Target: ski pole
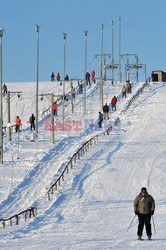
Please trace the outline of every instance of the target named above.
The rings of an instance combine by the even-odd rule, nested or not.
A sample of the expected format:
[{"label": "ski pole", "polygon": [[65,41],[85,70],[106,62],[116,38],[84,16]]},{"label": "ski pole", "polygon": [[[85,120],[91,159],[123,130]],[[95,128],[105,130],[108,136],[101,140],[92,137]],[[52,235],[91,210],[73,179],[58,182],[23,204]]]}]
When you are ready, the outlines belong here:
[{"label": "ski pole", "polygon": [[129,226],[130,227],[128,227],[126,232],[128,232],[128,231],[133,223],[136,216],[137,215],[135,215]]},{"label": "ski pole", "polygon": [[154,221],[154,217],[152,215],[152,219],[154,230],[154,231],[156,235],[156,230]]}]

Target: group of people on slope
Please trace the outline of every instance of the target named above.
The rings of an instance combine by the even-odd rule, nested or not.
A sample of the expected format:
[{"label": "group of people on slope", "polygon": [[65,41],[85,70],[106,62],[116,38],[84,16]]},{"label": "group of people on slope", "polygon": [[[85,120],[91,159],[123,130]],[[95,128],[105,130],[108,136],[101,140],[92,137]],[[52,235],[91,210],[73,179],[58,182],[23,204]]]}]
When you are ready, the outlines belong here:
[{"label": "group of people on slope", "polygon": [[[103,127],[102,126],[103,119],[104,120],[109,119],[109,112],[110,110],[108,104],[106,103],[103,107],[103,114],[100,110],[99,112],[98,123],[99,128]],[[111,99],[111,103],[112,111],[116,111],[116,109],[117,97],[115,96]]]},{"label": "group of people on slope", "polygon": [[86,72],[85,79],[86,79],[86,83],[87,85],[91,85],[91,82],[94,83],[96,82],[95,77],[95,72],[96,71],[92,70],[91,74],[88,72]]},{"label": "group of people on slope", "polygon": [[129,80],[127,80],[125,84],[122,88],[122,97],[125,97],[126,98],[127,93],[131,93],[132,88],[131,84]]},{"label": "group of people on slope", "polygon": [[[92,70],[91,74],[88,72],[86,72],[85,77],[86,83],[87,85],[91,85],[91,82],[94,83],[96,82],[95,77],[95,72],[96,71]],[[54,71],[52,71],[51,76],[51,81],[55,81],[55,77],[56,77],[56,81],[60,81],[60,73],[58,73],[55,75]],[[69,80],[69,77],[66,73],[64,80],[67,81]]]},{"label": "group of people on slope", "polygon": [[[95,74],[95,72],[96,71],[92,70],[91,74],[88,72],[86,72],[85,78],[87,87],[89,85],[90,87],[91,83],[96,83]],[[78,82],[79,94],[83,94],[83,85],[84,79],[83,79]]]},{"label": "group of people on slope", "polygon": [[[15,130],[16,132],[20,132],[21,130],[21,124],[22,126],[21,120],[19,116],[16,116],[15,123]],[[34,130],[35,130],[35,118],[34,114],[32,114],[29,119],[29,120],[31,131]]]},{"label": "group of people on slope", "polygon": [[[60,73],[58,73],[55,75],[54,71],[52,71],[51,76],[51,81],[55,81],[55,77],[56,77],[56,81],[60,81]],[[67,81],[69,80],[69,77],[66,73],[64,80]]]}]

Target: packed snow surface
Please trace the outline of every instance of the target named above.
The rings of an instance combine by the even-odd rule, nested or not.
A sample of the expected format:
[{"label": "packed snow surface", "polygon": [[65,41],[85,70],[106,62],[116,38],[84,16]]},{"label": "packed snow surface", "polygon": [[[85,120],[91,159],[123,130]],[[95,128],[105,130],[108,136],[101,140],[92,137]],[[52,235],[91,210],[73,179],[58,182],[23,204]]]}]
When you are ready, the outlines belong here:
[{"label": "packed snow surface", "polygon": [[[81,121],[81,127],[80,131],[55,131],[55,144],[50,145],[50,131],[45,131],[44,120],[50,118],[49,112],[43,117],[39,117],[39,142],[30,142],[30,131],[28,122],[30,114],[35,112],[35,83],[7,83],[9,91],[22,91],[21,98],[11,97],[11,124],[14,124],[15,115],[19,115],[22,121],[23,127],[19,135],[13,131],[11,143],[4,133],[4,164],[0,166],[0,218],[7,218],[34,205],[38,210],[38,215],[25,222],[22,218],[18,224],[10,227],[8,222],[5,229],[0,226],[0,249],[56,249],[60,250],[71,249],[126,249],[166,249],[166,232],[165,228],[166,214],[166,200],[165,196],[166,190],[166,102],[166,83],[150,83],[145,87],[143,92],[132,104],[125,113],[124,110],[132,96],[142,87],[143,83],[133,83],[132,94],[128,94],[126,98],[122,99],[121,94],[122,83],[112,86],[110,82],[104,82],[104,102],[110,103],[111,98],[115,95],[118,97],[117,112],[110,111],[110,124],[119,116],[121,123],[121,127],[115,128],[109,135],[103,134],[103,130],[98,130],[95,122],[98,116],[99,107],[99,82],[87,88],[87,111],[85,116],[83,110],[83,95],[78,93],[77,82],[73,82],[76,89],[76,98],[74,102],[74,113],[71,112],[71,97],[65,104],[65,120],[74,121]],[[137,216],[128,232],[127,230],[134,217],[133,206],[133,201],[143,185],[147,187],[148,191],[154,198],[156,202],[156,210],[152,222],[153,241],[148,241],[144,231],[144,241],[137,241],[137,229],[138,221]],[[96,134],[100,134],[98,143],[91,148],[70,170],[60,188],[51,195],[52,200],[48,201],[47,190],[55,181],[72,155],[77,151],[82,144]],[[57,95],[62,95],[62,86],[55,82],[48,83],[40,83],[40,93],[53,93]],[[50,100],[45,96],[42,102],[39,98],[39,106],[40,114],[50,106]],[[7,125],[7,104],[4,96],[4,125]],[[59,102],[57,120],[62,121],[62,103]],[[94,127],[88,121],[93,119]],[[66,91],[70,90],[70,86],[66,85]],[[156,230],[155,235],[154,226]]]}]

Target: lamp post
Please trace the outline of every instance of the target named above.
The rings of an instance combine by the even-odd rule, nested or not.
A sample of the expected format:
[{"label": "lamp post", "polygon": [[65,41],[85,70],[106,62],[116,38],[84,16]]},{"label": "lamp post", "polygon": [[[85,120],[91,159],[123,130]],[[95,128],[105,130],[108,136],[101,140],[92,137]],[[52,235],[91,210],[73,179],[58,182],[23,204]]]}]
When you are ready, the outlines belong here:
[{"label": "lamp post", "polygon": [[36,72],[36,130],[35,128],[36,132],[36,140],[38,140],[38,93],[39,77],[39,32],[40,26],[36,24],[35,27],[35,29],[37,33],[37,63],[36,67],[37,65]]},{"label": "lamp post", "polygon": [[84,116],[86,113],[86,79],[87,65],[87,41],[88,31],[84,31],[85,39],[85,66],[84,79],[85,77],[84,82]]},{"label": "lamp post", "polygon": [[112,25],[112,86],[114,82],[114,21],[113,20],[111,21]]},{"label": "lamp post", "polygon": [[3,37],[4,29],[0,29],[0,163],[3,164],[3,104],[2,89],[2,39]]},{"label": "lamp post", "polygon": [[64,73],[63,88],[63,100],[62,115],[62,120],[63,130],[64,128],[64,119],[65,105],[65,76],[66,72],[65,74],[66,66],[66,45],[67,33],[63,32],[64,46]]},{"label": "lamp post", "polygon": [[122,77],[121,62],[121,17],[119,17],[119,82],[122,82]]},{"label": "lamp post", "polygon": [[101,65],[100,80],[100,109],[102,112],[103,106],[103,32],[104,26],[105,25],[101,24]]}]

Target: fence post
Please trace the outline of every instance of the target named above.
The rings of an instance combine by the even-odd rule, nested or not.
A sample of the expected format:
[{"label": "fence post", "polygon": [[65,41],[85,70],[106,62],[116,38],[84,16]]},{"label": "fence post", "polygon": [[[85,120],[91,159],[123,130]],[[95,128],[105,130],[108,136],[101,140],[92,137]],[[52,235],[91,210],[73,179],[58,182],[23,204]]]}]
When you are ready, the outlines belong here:
[{"label": "fence post", "polygon": [[35,213],[37,217],[37,208],[35,208]]},{"label": "fence post", "polygon": [[15,216],[16,220],[16,224],[17,226],[19,222],[18,218],[18,215]]},{"label": "fence post", "polygon": [[2,222],[3,228],[5,228],[5,221],[3,219]]},{"label": "fence post", "polygon": [[27,212],[25,210],[24,217],[25,222],[26,222],[27,216]]},{"label": "fence post", "polygon": [[48,200],[50,200],[50,192],[48,190]]},{"label": "fence post", "polygon": [[34,218],[35,216],[35,214],[34,207],[30,208],[32,209],[32,214]]},{"label": "fence post", "polygon": [[29,209],[29,218],[31,218],[31,209]]}]

